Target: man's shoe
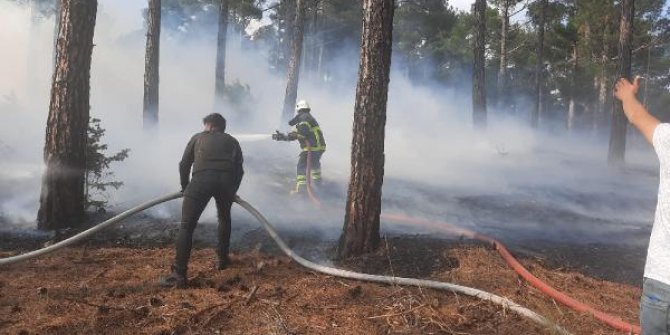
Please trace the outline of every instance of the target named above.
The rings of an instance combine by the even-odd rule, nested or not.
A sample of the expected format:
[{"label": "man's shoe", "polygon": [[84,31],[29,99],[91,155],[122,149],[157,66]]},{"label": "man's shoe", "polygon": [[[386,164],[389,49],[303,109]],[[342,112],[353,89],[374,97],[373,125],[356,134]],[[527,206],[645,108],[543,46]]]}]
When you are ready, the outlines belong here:
[{"label": "man's shoe", "polygon": [[173,271],[172,273],[166,276],[161,276],[159,279],[159,284],[161,287],[170,288],[174,287],[181,289],[186,288],[187,280],[186,276],[177,273]]}]

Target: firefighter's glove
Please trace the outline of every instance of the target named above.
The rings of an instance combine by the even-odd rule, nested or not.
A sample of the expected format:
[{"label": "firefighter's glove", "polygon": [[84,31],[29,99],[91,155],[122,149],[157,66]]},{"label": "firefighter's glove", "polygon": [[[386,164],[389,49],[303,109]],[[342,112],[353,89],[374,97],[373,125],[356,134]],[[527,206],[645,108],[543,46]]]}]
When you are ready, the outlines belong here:
[{"label": "firefighter's glove", "polygon": [[289,138],[289,136],[285,134],[278,131],[277,130],[275,134],[272,134],[272,139],[276,141],[289,141],[288,136]]}]

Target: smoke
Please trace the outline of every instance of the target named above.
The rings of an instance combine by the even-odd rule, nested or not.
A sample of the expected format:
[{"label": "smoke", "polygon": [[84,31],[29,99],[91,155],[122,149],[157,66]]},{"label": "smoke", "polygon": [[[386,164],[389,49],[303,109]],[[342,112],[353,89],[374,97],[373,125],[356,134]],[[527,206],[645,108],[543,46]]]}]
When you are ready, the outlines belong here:
[{"label": "smoke", "polygon": [[[389,94],[385,149],[384,210],[442,219],[512,238],[555,235],[560,239],[598,240],[648,227],[652,219],[657,185],[657,162],[647,145],[632,145],[628,152],[629,169],[622,171],[611,170],[606,167],[606,142],[590,134],[557,135],[532,131],[525,120],[494,109],[489,111],[489,126],[485,134],[472,129],[469,81],[456,88],[433,85],[416,86],[394,67]],[[110,204],[117,208],[126,208],[179,188],[177,165],[188,139],[202,128],[201,118],[212,111],[216,38],[215,27],[187,40],[165,29],[161,36],[160,71],[160,129],[155,136],[146,136],[141,129],[145,35],[140,2],[101,0],[95,33],[91,81],[91,115],[101,120],[111,152],[130,147],[130,158],[112,166],[117,178],[126,183],[120,190],[111,192]],[[33,222],[38,205],[42,168],[42,149],[52,69],[53,18],[36,19],[27,8],[3,1],[0,5],[0,97],[0,214],[6,222]],[[342,213],[323,215],[304,200],[289,198],[299,151],[296,144],[271,142],[268,136],[279,127],[286,78],[271,71],[267,61],[267,50],[263,45],[246,46],[231,30],[227,56],[227,81],[248,85],[253,102],[249,115],[222,111],[229,120],[229,133],[238,134],[245,154],[246,177],[239,193],[263,210],[271,220],[286,228],[317,227],[335,236],[342,226]],[[352,80],[322,84],[302,79],[298,99],[307,99],[326,136],[328,150],[321,161],[328,187],[326,201],[343,210],[350,165],[351,132],[358,61],[353,57],[341,57],[336,70]],[[155,208],[150,214],[163,218],[179,216],[178,202]],[[211,205],[202,218],[206,222],[214,222],[214,210]],[[354,45],[342,55],[356,55],[358,46]],[[235,211],[236,219],[245,214]]]}]

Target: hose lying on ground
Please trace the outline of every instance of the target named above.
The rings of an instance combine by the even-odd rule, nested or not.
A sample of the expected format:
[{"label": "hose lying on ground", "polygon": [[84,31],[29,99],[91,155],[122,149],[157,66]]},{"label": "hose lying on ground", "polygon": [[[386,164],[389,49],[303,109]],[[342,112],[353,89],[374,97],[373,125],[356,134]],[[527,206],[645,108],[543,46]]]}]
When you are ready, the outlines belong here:
[{"label": "hose lying on ground", "polygon": [[598,320],[613,328],[627,333],[640,334],[641,330],[639,325],[635,325],[624,321],[616,316],[611,315],[579,301],[554,288],[541,280],[532,274],[512,255],[504,244],[493,238],[467,229],[456,227],[444,222],[437,222],[415,218],[404,215],[382,214],[382,218],[390,221],[401,222],[407,222],[435,228],[449,232],[453,234],[482,241],[487,243],[493,245],[505,262],[520,276],[538,290],[566,306],[578,312],[592,315]]},{"label": "hose lying on ground", "polygon": [[283,252],[293,260],[303,266],[310,269],[326,274],[339,277],[357,280],[398,285],[415,286],[449,291],[459,293],[495,303],[509,309],[526,318],[542,326],[561,334],[569,334],[569,332],[542,316],[510,300],[482,290],[438,281],[399,277],[366,274],[324,266],[310,261],[297,254],[291,249],[287,245],[278,235],[276,231],[262,214],[247,202],[238,197],[234,200],[255,217],[264,227]]},{"label": "hose lying on ground", "polygon": [[91,228],[59,242],[41,249],[10,257],[4,258],[0,258],[0,266],[7,265],[20,262],[41,256],[81,241],[108,227],[113,225],[137,213],[152,207],[161,203],[176,199],[183,196],[182,192],[177,192],[175,193],[169,194],[132,208],[121,213]]},{"label": "hose lying on ground", "polygon": [[[386,214],[382,213],[381,218],[391,221],[402,222],[406,222],[428,226],[447,231],[454,234],[482,241],[493,245],[498,252],[508,265],[520,276],[543,293],[570,308],[578,312],[591,314],[598,320],[615,329],[629,333],[637,334],[641,334],[641,329],[639,325],[635,325],[624,321],[622,319],[599,310],[593,307],[579,301],[563,293],[544,282],[532,274],[511,254],[503,243],[491,237],[466,229],[457,227],[444,222],[437,222],[419,219],[403,215]],[[307,180],[307,192],[309,197],[318,209],[323,209],[323,205],[318,196],[314,193],[310,182],[311,170],[312,152],[308,150],[306,170]]]},{"label": "hose lying on ground", "polygon": [[[398,277],[375,275],[361,273],[324,266],[310,261],[300,256],[290,249],[287,245],[279,236],[277,232],[263,215],[247,202],[236,196],[235,201],[257,219],[264,227],[283,252],[293,260],[304,267],[326,274],[343,278],[396,285],[404,285],[445,290],[470,296],[489,301],[511,310],[524,317],[540,325],[557,333],[569,335],[567,331],[544,317],[510,300],[491,293],[473,288],[437,281]],[[17,263],[48,254],[57,250],[81,241],[104,229],[121,221],[134,214],[164,202],[183,197],[181,191],[164,196],[130,209],[91,228],[67,239],[47,247],[15,256],[0,259],[0,266]]]}]

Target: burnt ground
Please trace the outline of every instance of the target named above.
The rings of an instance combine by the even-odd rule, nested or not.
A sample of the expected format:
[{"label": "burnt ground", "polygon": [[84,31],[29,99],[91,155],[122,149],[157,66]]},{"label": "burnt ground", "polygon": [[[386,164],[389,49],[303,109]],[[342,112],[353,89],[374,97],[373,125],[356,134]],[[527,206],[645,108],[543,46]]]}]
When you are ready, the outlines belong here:
[{"label": "burnt ground", "polygon": [[[302,269],[283,256],[262,228],[248,216],[234,215],[232,248],[234,262],[231,268],[221,272],[212,270],[216,226],[206,218],[196,231],[194,255],[190,274],[191,286],[186,290],[161,290],[154,282],[169,267],[173,254],[172,246],[178,209],[166,216],[138,215],[76,247],[40,259],[0,270],[0,333],[19,334],[137,334],[313,334],[545,334],[542,330],[500,308],[466,297],[429,290],[361,283],[324,276]],[[500,238],[517,255],[533,274],[574,297],[633,322],[637,319],[640,283],[654,200],[607,192],[594,193],[555,185],[547,189],[514,187],[507,193],[478,193],[386,178],[384,193],[384,212],[404,212],[424,218],[445,221]],[[553,319],[576,334],[610,334],[614,333],[588,316],[576,314],[560,306],[520,280],[489,247],[418,227],[383,224],[386,237],[379,252],[340,264],[331,259],[341,224],[342,213],[315,213],[311,205],[285,199],[290,175],[283,176],[287,183],[275,183],[276,173],[269,176],[253,176],[258,184],[266,184],[264,197],[248,199],[277,224],[281,234],[297,252],[317,262],[372,273],[435,279],[471,286],[498,293]],[[63,232],[56,236],[8,224],[0,212],[0,257],[39,248],[46,242],[67,237],[77,231]],[[342,208],[344,186],[338,185],[323,194],[331,207]],[[619,210],[641,212],[640,217],[618,217]],[[0,196],[17,191],[0,188]],[[101,222],[105,215],[91,218],[91,222]]]},{"label": "burnt ground", "polygon": [[[301,267],[282,256],[262,251],[264,244],[250,250],[234,253],[231,268],[221,271],[213,270],[215,256],[211,249],[196,249],[190,267],[189,288],[184,290],[162,289],[155,284],[156,279],[166,271],[174,254],[172,248],[86,247],[70,248],[44,258],[8,267],[0,272],[0,333],[15,334],[372,334],[551,334],[545,330],[497,306],[456,294],[425,289],[363,283],[318,274]],[[490,248],[472,243],[413,236],[386,238],[380,251],[352,261],[337,262],[337,266],[365,272],[436,279],[484,289],[509,298],[550,318],[576,334],[610,334],[614,333],[587,315],[581,315],[558,305],[519,279]],[[535,275],[581,300],[632,321],[637,320],[638,287],[595,279],[574,271],[549,269],[541,260],[527,258],[522,261]]]}]

